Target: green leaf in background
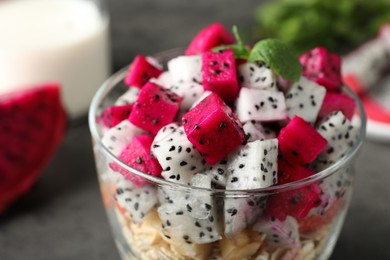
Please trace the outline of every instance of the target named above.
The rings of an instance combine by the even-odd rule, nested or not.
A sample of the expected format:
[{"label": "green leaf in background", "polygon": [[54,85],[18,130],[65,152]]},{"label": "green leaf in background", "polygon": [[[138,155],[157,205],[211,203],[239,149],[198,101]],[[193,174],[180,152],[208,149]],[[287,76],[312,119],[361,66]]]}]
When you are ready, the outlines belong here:
[{"label": "green leaf in background", "polygon": [[232,31],[234,35],[236,40],[236,44],[230,45],[223,45],[213,48],[212,51],[219,51],[229,49],[233,50],[235,58],[238,59],[247,59],[249,55],[250,51],[250,50],[243,42],[238,32],[238,30],[237,26],[234,25],[232,29]]},{"label": "green leaf in background", "polygon": [[345,53],[356,47],[375,36],[381,24],[385,22],[390,22],[390,0],[339,0],[335,1],[323,0],[273,0],[259,6],[255,14],[257,25],[254,31],[254,38],[277,38],[291,45],[301,53],[317,46],[323,46],[337,53]]},{"label": "green leaf in background", "polygon": [[267,64],[274,72],[282,77],[287,80],[298,81],[300,77],[302,69],[297,57],[294,52],[288,45],[281,41],[277,39],[267,39],[259,41],[255,44],[249,55],[248,62],[263,62]]}]

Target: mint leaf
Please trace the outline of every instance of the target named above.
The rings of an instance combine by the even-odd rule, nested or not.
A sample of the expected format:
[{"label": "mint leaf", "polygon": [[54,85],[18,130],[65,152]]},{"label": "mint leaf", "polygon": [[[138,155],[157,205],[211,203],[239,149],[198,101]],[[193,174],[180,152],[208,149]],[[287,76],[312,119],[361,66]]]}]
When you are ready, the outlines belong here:
[{"label": "mint leaf", "polygon": [[298,57],[294,53],[294,52],[288,45],[281,41],[277,39],[267,39],[259,41],[255,44],[253,48],[250,52],[248,60],[250,62],[263,62],[267,64],[274,72],[282,77],[287,80],[298,81],[300,77],[302,69],[301,65],[298,60]]},{"label": "mint leaf", "polygon": [[236,40],[236,44],[228,45],[223,45],[213,48],[212,51],[219,51],[223,50],[230,49],[232,50],[236,59],[247,59],[249,55],[250,51],[250,50],[243,42],[238,32],[238,30],[237,26],[234,25],[232,29],[233,34]]}]

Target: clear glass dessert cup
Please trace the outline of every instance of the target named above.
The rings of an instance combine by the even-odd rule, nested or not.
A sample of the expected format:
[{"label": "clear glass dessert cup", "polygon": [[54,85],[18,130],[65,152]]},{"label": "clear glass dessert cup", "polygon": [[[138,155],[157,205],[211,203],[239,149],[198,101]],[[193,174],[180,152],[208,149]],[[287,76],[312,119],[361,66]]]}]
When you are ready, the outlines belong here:
[{"label": "clear glass dessert cup", "polygon": [[[97,92],[90,107],[89,120],[97,169],[103,200],[113,232],[114,238],[122,259],[326,259],[330,257],[342,227],[351,199],[354,180],[354,158],[364,139],[366,120],[363,108],[358,98],[345,87],[344,91],[355,100],[358,107],[352,124],[359,128],[357,140],[347,153],[338,161],[331,166],[307,178],[292,183],[254,190],[233,190],[197,188],[171,182],[142,173],[126,165],[113,155],[108,148],[103,145],[101,140],[104,130],[98,120],[103,109],[112,104],[126,89],[123,81],[128,68],[124,68],[108,79]],[[285,219],[281,220],[264,213],[268,203],[281,197],[288,198],[288,201],[277,203],[295,203],[305,197],[305,191],[319,185],[323,188],[321,203],[302,218],[288,216],[292,212],[285,212]],[[134,186],[131,182],[112,170],[109,165],[113,163],[145,180],[147,184],[141,187]],[[180,54],[180,50],[172,50],[154,56],[162,63]],[[120,201],[128,201],[128,207],[124,208]],[[139,223],[134,223],[140,216],[144,219]],[[287,205],[286,210],[294,210]]]}]

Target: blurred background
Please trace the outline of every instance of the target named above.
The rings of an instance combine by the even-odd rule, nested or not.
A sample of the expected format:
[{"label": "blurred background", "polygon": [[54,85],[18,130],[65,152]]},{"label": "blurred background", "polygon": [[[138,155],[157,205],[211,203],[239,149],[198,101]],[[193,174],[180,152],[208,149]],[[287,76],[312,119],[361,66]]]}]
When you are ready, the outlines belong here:
[{"label": "blurred background", "polygon": [[[390,22],[390,2],[386,0],[335,0],[331,1],[309,0],[290,0],[268,1],[252,0],[239,1],[231,0],[198,1],[164,0],[123,1],[119,0],[106,0],[107,8],[110,18],[107,52],[98,84],[93,85],[89,93],[93,93],[109,74],[129,64],[137,53],[148,55],[172,48],[187,46],[194,35],[202,28],[214,22],[220,22],[229,28],[237,24],[245,41],[251,44],[262,37],[276,37],[293,44],[300,52],[320,44],[344,55],[356,52],[364,42],[375,42],[363,51],[367,60],[358,60],[364,55],[352,55],[351,63],[371,64],[365,67],[351,68],[351,72],[363,86],[362,95],[377,86],[389,89],[385,79],[389,68],[388,49],[377,43],[379,27],[386,21]],[[0,259],[119,259],[104,212],[99,191],[86,117],[86,110],[90,100],[83,100],[79,110],[69,113],[68,125],[61,144],[42,171],[42,175],[29,192],[13,204],[0,218]],[[389,195],[390,172],[389,128],[385,128],[385,134],[375,141],[366,141],[357,161],[358,180],[352,204],[332,259],[390,259],[390,251],[387,244],[390,233],[390,225],[387,220],[390,216]],[[380,105],[385,107],[384,120],[390,122],[388,102],[384,99]],[[72,101],[79,95],[81,86],[70,91],[68,99]],[[365,75],[375,75],[371,81],[364,83]],[[5,39],[4,34],[0,34],[0,55],[2,43]],[[7,67],[0,62],[0,75]],[[76,54],[85,60],[86,51]],[[383,92],[374,92],[376,96],[381,96]],[[30,22],[23,19],[24,26]]]}]

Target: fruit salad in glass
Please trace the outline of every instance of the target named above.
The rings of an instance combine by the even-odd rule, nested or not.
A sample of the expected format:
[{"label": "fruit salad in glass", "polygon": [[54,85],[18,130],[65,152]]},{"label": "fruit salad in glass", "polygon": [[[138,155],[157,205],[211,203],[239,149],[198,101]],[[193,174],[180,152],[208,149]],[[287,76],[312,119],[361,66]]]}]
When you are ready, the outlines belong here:
[{"label": "fruit salad in glass", "polygon": [[112,76],[100,89],[92,102],[89,118],[99,179],[104,201],[122,259],[313,259],[329,257],[337,240],[351,197],[354,177],[353,160],[365,136],[365,116],[358,98],[342,84],[340,74],[340,57],[320,46],[297,57],[287,45],[276,39],[263,39],[250,48],[242,42],[235,26],[232,34],[219,23],[204,28],[195,37],[185,51],[173,50],[150,57],[138,55],[129,66]]}]

